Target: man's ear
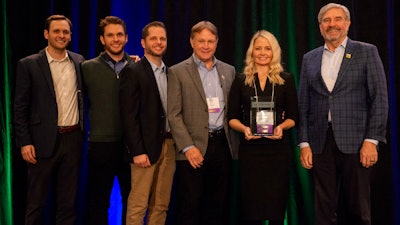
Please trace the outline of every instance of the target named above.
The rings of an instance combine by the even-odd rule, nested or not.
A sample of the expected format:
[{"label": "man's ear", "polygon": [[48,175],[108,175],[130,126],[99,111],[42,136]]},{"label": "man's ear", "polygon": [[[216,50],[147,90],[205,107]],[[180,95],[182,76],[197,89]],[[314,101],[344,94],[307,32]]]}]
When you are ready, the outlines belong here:
[{"label": "man's ear", "polygon": [[49,33],[48,30],[44,29],[44,38],[48,40]]},{"label": "man's ear", "polygon": [[103,35],[100,35],[100,40],[103,46],[105,45],[105,43]]}]

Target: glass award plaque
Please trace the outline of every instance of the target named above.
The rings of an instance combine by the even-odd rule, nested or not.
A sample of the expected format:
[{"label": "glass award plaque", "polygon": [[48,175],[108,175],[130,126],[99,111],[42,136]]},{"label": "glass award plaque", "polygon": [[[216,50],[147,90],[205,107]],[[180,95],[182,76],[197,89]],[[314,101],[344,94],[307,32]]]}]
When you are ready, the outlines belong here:
[{"label": "glass award plaque", "polygon": [[267,99],[259,96],[255,96],[250,98],[251,102],[250,115],[250,127],[253,135],[258,136],[269,136],[273,135],[273,131],[275,127],[275,106],[273,101],[267,101]]}]

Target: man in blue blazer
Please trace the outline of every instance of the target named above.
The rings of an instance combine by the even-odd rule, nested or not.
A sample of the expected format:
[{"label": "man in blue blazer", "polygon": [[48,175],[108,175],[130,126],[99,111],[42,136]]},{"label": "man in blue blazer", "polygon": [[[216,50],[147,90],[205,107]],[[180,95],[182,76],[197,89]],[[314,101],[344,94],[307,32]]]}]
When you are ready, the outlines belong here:
[{"label": "man in blue blazer", "polygon": [[344,200],[346,224],[359,225],[371,225],[371,211],[370,192],[371,172],[378,159],[378,143],[387,141],[385,137],[388,112],[388,103],[386,81],[383,66],[376,47],[370,44],[354,41],[348,38],[347,34],[350,24],[350,14],[347,8],[342,5],[330,3],[321,8],[318,17],[320,31],[325,41],[325,45],[311,51],[304,55],[300,76],[299,95],[299,110],[300,114],[299,133],[299,141],[301,150],[300,159],[303,167],[313,170],[314,190],[315,224],[321,225],[328,224],[337,224],[337,215],[339,192]]},{"label": "man in blue blazer", "polygon": [[61,15],[53,15],[46,19],[44,36],[48,41],[48,46],[38,53],[22,59],[18,62],[16,77],[16,83],[14,107],[14,116],[16,144],[21,150],[22,157],[27,163],[28,174],[27,191],[27,200],[25,224],[45,224],[44,220],[45,208],[50,185],[54,184],[56,205],[54,210],[56,221],[51,224],[74,224],[76,219],[75,203],[80,162],[82,153],[83,107],[83,101],[81,91],[82,84],[80,68],[80,63],[84,60],[84,56],[65,50],[71,39],[71,33],[72,25],[69,19]]}]

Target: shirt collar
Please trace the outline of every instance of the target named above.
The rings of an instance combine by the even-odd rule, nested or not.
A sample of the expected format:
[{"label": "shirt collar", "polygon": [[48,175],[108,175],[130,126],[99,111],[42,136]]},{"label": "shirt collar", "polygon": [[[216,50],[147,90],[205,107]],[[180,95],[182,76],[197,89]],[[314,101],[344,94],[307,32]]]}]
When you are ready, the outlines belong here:
[{"label": "shirt collar", "polygon": [[153,72],[155,72],[160,69],[161,69],[161,72],[165,72],[165,67],[166,67],[163,61],[162,62],[160,67],[159,67],[155,64],[153,63],[149,60],[148,60],[146,56],[144,56],[150,64],[152,68]]},{"label": "shirt collar", "polygon": [[[195,63],[198,67],[203,66],[201,67],[206,67],[204,62],[202,61],[193,53],[193,59]],[[215,66],[218,61],[217,59],[214,55],[213,57],[213,63],[212,67],[216,67]]]},{"label": "shirt collar", "polygon": [[107,62],[110,62],[114,64],[115,66],[115,64],[120,62],[124,62],[128,59],[126,59],[126,55],[124,54],[123,58],[119,61],[117,62],[113,59],[109,55],[108,53],[104,51],[104,54],[102,55],[103,59]]},{"label": "shirt collar", "polygon": [[68,53],[66,50],[65,57],[59,60],[56,59],[52,57],[48,51],[48,47],[46,47],[46,56],[49,64],[54,61],[55,62],[61,62],[65,60],[69,60]]},{"label": "shirt collar", "polygon": [[[341,47],[345,49],[347,45],[348,39],[348,37],[346,37],[338,47]],[[324,50],[329,50],[330,51],[326,43],[324,45]]]}]

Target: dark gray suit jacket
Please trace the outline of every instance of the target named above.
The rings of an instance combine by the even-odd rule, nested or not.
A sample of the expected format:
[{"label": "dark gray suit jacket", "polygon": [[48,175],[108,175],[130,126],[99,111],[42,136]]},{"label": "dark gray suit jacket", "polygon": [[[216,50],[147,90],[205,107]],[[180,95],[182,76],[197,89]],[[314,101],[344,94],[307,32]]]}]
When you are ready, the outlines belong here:
[{"label": "dark gray suit jacket", "polygon": [[[34,145],[37,157],[48,157],[52,155],[55,146],[58,129],[58,111],[54,87],[50,69],[46,55],[45,48],[38,53],[31,55],[19,60],[16,75],[16,84],[14,106],[14,124],[17,148],[30,144]],[[84,61],[84,57],[78,54],[68,51],[68,55],[75,65],[77,84],[78,104],[81,129],[83,130],[84,105],[82,94],[82,79],[81,75],[80,64]]]},{"label": "dark gray suit jacket", "polygon": [[[181,151],[186,147],[193,145],[197,147],[204,157],[208,144],[208,128],[209,117],[206,97],[197,67],[192,56],[182,62],[170,68],[168,78],[168,118],[172,133],[177,149],[177,160],[187,160]],[[222,86],[225,103],[228,104],[228,98],[231,85],[235,77],[235,71],[234,67],[221,61],[217,61],[216,67]],[[231,141],[231,135],[226,116],[224,117],[224,127],[231,150],[232,157],[236,159],[237,151],[236,146]],[[226,115],[227,104],[224,111]]]},{"label": "dark gray suit jacket", "polygon": [[328,118],[328,110],[331,110],[332,125],[335,139],[339,149],[344,153],[358,153],[362,145],[364,139],[373,139],[382,142],[386,142],[386,128],[388,113],[388,102],[386,78],[383,66],[377,50],[376,46],[369,44],[348,39],[343,59],[334,88],[330,94],[323,80],[321,73],[321,64],[322,60],[323,46],[313,50],[304,55],[300,76],[299,93],[298,91],[300,121],[298,138],[299,143],[304,142],[308,142],[314,153],[321,153],[324,147]]}]

